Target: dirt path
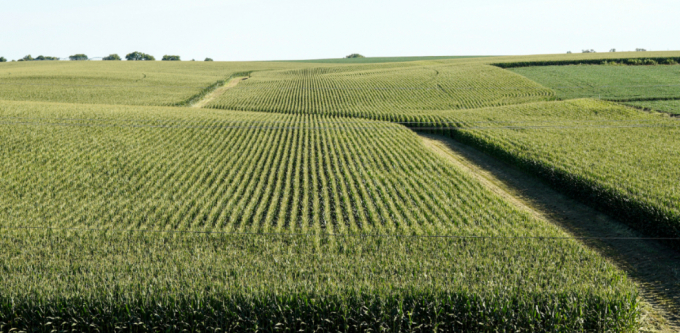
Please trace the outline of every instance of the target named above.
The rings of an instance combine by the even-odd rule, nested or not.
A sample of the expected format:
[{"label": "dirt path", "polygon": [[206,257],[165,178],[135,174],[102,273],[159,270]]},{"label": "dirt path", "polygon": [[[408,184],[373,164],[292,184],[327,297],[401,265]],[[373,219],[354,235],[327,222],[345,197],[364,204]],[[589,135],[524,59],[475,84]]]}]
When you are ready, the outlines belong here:
[{"label": "dirt path", "polygon": [[236,86],[240,82],[249,78],[246,77],[238,77],[232,79],[225,85],[216,89],[207,95],[202,99],[190,106],[196,108],[201,108],[222,94],[227,90]]},{"label": "dirt path", "polygon": [[[639,233],[612,219],[600,212],[560,194],[539,180],[525,173],[468,146],[443,136],[421,134],[423,143],[434,152],[470,173],[491,190],[507,200],[537,217],[558,225],[574,236],[589,237],[643,237]],[[680,254],[656,242],[647,240],[582,240],[586,245],[594,249],[612,261],[639,284],[643,300],[643,332],[680,332]]]}]

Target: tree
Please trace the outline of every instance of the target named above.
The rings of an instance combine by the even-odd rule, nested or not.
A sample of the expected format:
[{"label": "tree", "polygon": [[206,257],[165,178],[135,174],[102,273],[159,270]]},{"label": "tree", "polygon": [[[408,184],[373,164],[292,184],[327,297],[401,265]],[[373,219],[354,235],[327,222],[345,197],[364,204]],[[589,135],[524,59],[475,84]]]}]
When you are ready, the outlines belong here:
[{"label": "tree", "polygon": [[30,54],[18,60],[19,61],[33,61],[34,59]]},{"label": "tree", "polygon": [[7,62],[7,59],[3,57],[0,57],[0,62]]},{"label": "tree", "polygon": [[616,52],[616,49],[614,48],[609,50],[611,51],[609,52]]},{"label": "tree", "polygon": [[636,48],[636,50],[634,51],[639,52],[643,52],[647,51],[646,49],[642,48]]},{"label": "tree", "polygon": [[162,61],[180,61],[180,56],[176,55],[164,55],[162,59]]},{"label": "tree", "polygon": [[143,53],[136,51],[126,55],[126,60],[131,61],[154,61],[155,59],[153,56]]},{"label": "tree", "polygon": [[211,58],[205,58],[204,62],[205,61],[213,61],[213,59]]},{"label": "tree", "polygon": [[84,60],[88,60],[89,58],[84,54],[77,54],[69,56],[69,59],[72,61]]},{"label": "tree", "polygon": [[351,54],[345,57],[346,58],[364,58],[364,56],[360,54],[356,53],[352,53],[354,54]]},{"label": "tree", "polygon": [[119,61],[122,59],[117,55],[119,54],[110,54],[109,56],[102,58],[102,60],[107,61]]},{"label": "tree", "polygon": [[41,61],[52,61],[61,59],[59,57],[45,56],[43,56],[41,55],[32,60]]}]

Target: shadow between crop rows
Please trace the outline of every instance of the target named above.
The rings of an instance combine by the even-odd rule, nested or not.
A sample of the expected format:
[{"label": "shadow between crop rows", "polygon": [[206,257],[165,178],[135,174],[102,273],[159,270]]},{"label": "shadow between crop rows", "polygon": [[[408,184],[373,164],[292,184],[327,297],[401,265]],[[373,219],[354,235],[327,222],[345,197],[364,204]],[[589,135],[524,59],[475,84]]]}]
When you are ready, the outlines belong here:
[{"label": "shadow between crop rows", "polygon": [[[524,172],[475,149],[444,136],[419,133],[424,139],[424,143],[440,155],[449,154],[446,158],[455,159],[458,164],[462,164],[485,183],[490,183],[511,197],[509,201],[529,209],[536,215],[560,226],[576,237],[645,237],[603,213],[559,193],[540,180]],[[615,263],[639,284],[643,298],[668,320],[673,329],[680,331],[680,253],[654,240],[590,239],[582,239],[581,241]]]}]

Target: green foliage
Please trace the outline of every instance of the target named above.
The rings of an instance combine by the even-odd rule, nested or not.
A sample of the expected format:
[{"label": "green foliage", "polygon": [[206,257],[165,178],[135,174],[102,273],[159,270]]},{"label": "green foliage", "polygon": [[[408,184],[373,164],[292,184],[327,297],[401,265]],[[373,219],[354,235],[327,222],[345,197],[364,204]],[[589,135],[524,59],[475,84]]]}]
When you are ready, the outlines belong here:
[{"label": "green foliage", "polygon": [[[440,131],[513,163],[545,179],[566,194],[605,211],[648,235],[662,237],[680,237],[680,193],[676,179],[680,179],[680,156],[675,152],[680,151],[680,124],[674,119],[640,112],[614,103],[590,100],[575,100],[563,102],[539,103],[464,111],[441,112],[402,117],[403,121],[424,121],[419,126],[430,128],[455,126],[461,128]],[[678,248],[678,241],[669,244]]]},{"label": "green foliage", "polygon": [[45,56],[41,55],[35,58],[34,58],[30,55],[28,55],[18,60],[19,61],[44,61],[49,60],[47,61],[59,60],[59,58],[57,57]]},{"label": "green foliage", "polygon": [[105,57],[102,58],[103,61],[120,61],[121,59],[118,54],[110,54],[109,56]]},{"label": "green foliage", "polygon": [[[604,99],[616,101],[635,101],[657,99],[680,98],[680,90],[677,84],[680,71],[680,66],[554,66],[513,68],[512,71],[522,75],[554,90],[559,98],[566,99],[587,97]],[[657,63],[652,59],[628,59],[626,63],[650,65]],[[605,62],[609,64],[621,64],[619,63]]]},{"label": "green foliage", "polygon": [[61,59],[59,57],[43,56],[41,55],[32,60],[39,61],[56,61]]},{"label": "green foliage", "polygon": [[5,331],[39,329],[78,331],[230,331],[339,331],[486,332],[616,332],[635,331],[639,305],[633,285],[612,265],[570,240],[523,240],[443,239],[305,236],[209,235],[38,231],[19,231],[0,234],[0,259],[4,263],[0,299],[0,321]]},{"label": "green foliage", "polygon": [[336,63],[360,63],[364,64],[373,63],[407,62],[418,61],[427,61],[438,60],[457,59],[480,58],[485,56],[425,56],[421,57],[375,57],[353,58],[343,58],[321,59],[297,60],[288,60],[284,62],[301,63],[325,63],[329,64]]},{"label": "green foliage", "polygon": [[162,61],[180,61],[180,56],[176,55],[164,55],[162,59]]},{"label": "green foliage", "polygon": [[[323,330],[387,330],[619,331],[634,330],[638,313],[637,289],[616,266],[564,234],[560,229],[510,205],[459,168],[425,149],[417,135],[398,124],[334,117],[152,107],[109,106],[14,102],[0,102],[0,142],[11,142],[0,150],[2,181],[0,185],[0,224],[6,228],[102,228],[110,231],[4,230],[0,235],[2,274],[0,281],[0,319],[3,329],[41,327],[72,330],[126,328],[163,330],[254,329],[272,332],[277,327]],[[172,233],[184,230],[288,235],[212,235]],[[529,238],[443,238],[393,237],[416,235],[496,236]],[[148,232],[121,232],[128,229]]]},{"label": "green foliage", "polygon": [[229,62],[209,63],[202,63],[189,67],[183,62],[150,62],[88,61],[76,66],[69,62],[37,63],[25,63],[20,67],[1,66],[0,73],[2,80],[0,87],[0,100],[15,100],[99,104],[156,105],[176,105],[192,98],[218,81],[223,81],[236,72],[241,72],[248,69],[273,68],[286,65],[261,62],[255,63],[233,63]]},{"label": "green foliage", "polygon": [[413,111],[464,109],[511,104],[552,99],[554,94],[551,90],[523,77],[493,66],[478,64],[463,64],[459,65],[430,62],[417,63],[374,64],[347,66],[320,65],[304,67],[300,69],[259,72],[255,72],[250,79],[227,91],[211,103],[209,107],[234,110],[336,115],[343,116],[373,117],[377,114],[388,116],[394,111]]},{"label": "green foliage", "polygon": [[366,58],[362,55],[357,53],[353,53],[353,54],[348,55],[344,58]]},{"label": "green foliage", "polygon": [[[344,65],[271,62],[201,64],[102,62],[3,65],[0,99],[0,169],[0,330],[51,331],[126,331],[290,330],[349,331],[634,331],[639,314],[636,286],[619,269],[554,226],[517,208],[490,191],[469,174],[428,151],[414,133],[402,125],[343,116],[402,122],[415,129],[449,135],[538,175],[562,191],[607,212],[652,236],[678,236],[680,225],[678,122],[603,101],[537,102],[579,95],[563,95],[559,80],[574,80],[607,98],[646,98],[673,91],[662,87],[624,88],[619,85],[671,86],[673,66],[625,66],[673,63],[679,54],[667,52],[629,60],[622,54],[592,54],[435,60],[397,63]],[[595,61],[612,66],[571,66],[577,73],[555,72],[547,88],[518,74],[488,64],[501,62],[554,64],[558,61]],[[250,77],[216,99],[210,107],[239,111],[125,106],[120,104],[189,105],[233,77]],[[428,238],[415,236],[449,235],[474,238]],[[363,63],[375,58],[335,59]],[[185,234],[191,231],[229,234]]]},{"label": "green foliage", "polygon": [[494,65],[503,68],[532,67],[545,66],[587,65],[599,65],[616,63],[616,64],[636,66],[644,65],[669,64],[675,64],[680,61],[680,57],[675,56],[673,57],[636,58],[608,58],[606,57],[590,59],[549,60],[527,61],[514,61],[495,63]]},{"label": "green foliage", "polygon": [[680,115],[680,99],[670,99],[668,100],[640,101],[627,102],[624,104],[630,105],[647,110],[650,110],[663,112],[678,115]]},{"label": "green foliage", "polygon": [[213,61],[213,59],[211,58],[205,58],[204,62],[205,61]]},{"label": "green foliage", "polygon": [[7,59],[3,57],[0,57],[0,62],[7,62]]},{"label": "green foliage", "polygon": [[125,56],[126,60],[131,61],[154,61],[155,59],[154,57],[148,54],[143,53],[136,51],[131,53],[130,53]]},{"label": "green foliage", "polygon": [[69,56],[69,59],[72,61],[89,60],[88,56],[84,54],[75,54],[77,55],[73,55]]}]

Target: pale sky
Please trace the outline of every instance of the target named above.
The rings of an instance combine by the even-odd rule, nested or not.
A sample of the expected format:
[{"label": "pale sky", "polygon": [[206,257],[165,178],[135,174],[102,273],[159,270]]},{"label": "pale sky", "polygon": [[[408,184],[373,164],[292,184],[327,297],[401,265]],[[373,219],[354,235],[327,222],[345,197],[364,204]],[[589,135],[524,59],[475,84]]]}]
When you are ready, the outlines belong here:
[{"label": "pale sky", "polygon": [[133,0],[101,1],[97,0],[21,1],[3,0],[0,6],[0,55],[8,59],[17,59],[29,54],[65,57],[81,52],[93,57],[116,53],[122,56],[136,50],[154,55],[159,60],[165,54],[181,56],[182,60],[212,58],[217,61],[339,58],[351,53],[360,53],[367,56],[505,55],[536,54],[575,52],[590,48],[603,53],[612,48],[623,51],[640,47],[655,51],[680,49],[680,0],[519,0],[511,1],[489,0],[463,1],[427,0],[413,1],[391,0]]}]

